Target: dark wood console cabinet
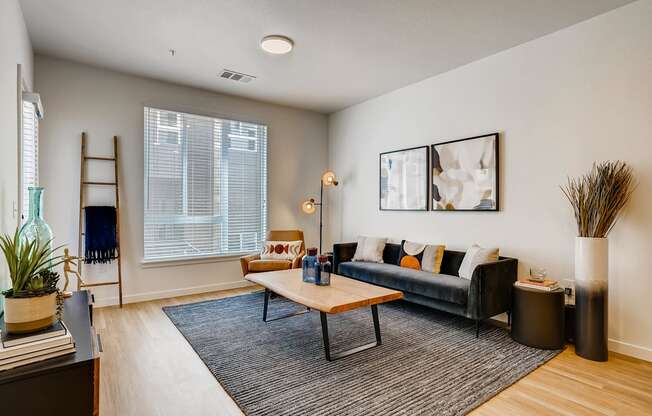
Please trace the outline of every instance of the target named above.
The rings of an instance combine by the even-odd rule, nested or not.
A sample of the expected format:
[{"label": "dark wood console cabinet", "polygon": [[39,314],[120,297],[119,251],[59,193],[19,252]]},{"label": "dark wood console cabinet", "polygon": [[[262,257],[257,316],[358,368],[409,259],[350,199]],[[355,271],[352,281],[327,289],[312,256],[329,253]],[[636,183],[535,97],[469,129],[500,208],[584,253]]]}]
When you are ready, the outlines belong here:
[{"label": "dark wood console cabinet", "polygon": [[99,375],[100,365],[98,340],[92,326],[90,294],[86,291],[74,292],[72,297],[65,300],[63,319],[75,340],[76,352],[69,355],[0,372],[0,415],[5,416],[33,415],[46,416],[82,416],[99,415]]}]

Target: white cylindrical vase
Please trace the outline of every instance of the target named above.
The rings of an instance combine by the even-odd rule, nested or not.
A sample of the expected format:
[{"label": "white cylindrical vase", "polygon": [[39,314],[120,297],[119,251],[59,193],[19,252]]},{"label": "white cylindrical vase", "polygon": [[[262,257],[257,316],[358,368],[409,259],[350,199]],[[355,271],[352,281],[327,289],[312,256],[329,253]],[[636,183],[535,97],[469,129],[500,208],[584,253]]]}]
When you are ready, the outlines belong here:
[{"label": "white cylindrical vase", "polygon": [[598,238],[576,237],[575,252],[575,299],[576,305],[575,334],[576,354],[584,358],[596,361],[607,361],[608,357],[607,341],[608,337],[608,238]]}]

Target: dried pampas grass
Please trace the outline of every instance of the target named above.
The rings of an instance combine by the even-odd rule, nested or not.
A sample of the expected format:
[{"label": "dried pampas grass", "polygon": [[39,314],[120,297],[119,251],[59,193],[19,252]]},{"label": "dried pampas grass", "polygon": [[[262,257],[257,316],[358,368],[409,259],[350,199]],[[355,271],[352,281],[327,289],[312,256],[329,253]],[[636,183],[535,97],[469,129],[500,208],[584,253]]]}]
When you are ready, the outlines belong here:
[{"label": "dried pampas grass", "polygon": [[578,237],[584,237],[603,238],[607,236],[617,221],[622,210],[629,200],[636,186],[632,168],[623,161],[608,161],[594,164],[592,169],[589,173],[578,178],[568,179],[567,185],[560,187],[573,208],[578,228]]}]

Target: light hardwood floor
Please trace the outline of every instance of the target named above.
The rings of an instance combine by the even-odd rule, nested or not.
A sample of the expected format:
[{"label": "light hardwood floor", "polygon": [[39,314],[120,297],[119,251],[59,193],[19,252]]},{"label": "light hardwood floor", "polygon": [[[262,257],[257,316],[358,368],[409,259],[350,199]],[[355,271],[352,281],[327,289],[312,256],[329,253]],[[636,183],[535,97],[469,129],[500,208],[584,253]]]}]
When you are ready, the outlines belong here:
[{"label": "light hardwood floor", "polygon": [[[100,414],[104,416],[237,415],[242,414],[182,336],[162,312],[162,306],[189,303],[241,294],[253,290],[248,288],[125,305],[121,311],[118,307],[99,308],[94,311],[95,326],[102,339]],[[652,364],[613,353],[607,363],[600,363],[584,360],[575,355],[571,347],[549,362],[475,410],[471,415],[629,415],[652,415]]]}]

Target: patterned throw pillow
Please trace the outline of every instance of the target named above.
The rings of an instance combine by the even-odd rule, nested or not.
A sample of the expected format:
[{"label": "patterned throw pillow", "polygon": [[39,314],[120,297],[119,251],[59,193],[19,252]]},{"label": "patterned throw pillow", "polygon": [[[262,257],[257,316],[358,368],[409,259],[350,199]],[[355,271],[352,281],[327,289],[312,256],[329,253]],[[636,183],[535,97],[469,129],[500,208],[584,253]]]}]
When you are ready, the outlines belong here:
[{"label": "patterned throw pillow", "polygon": [[403,240],[401,244],[401,248],[399,256],[399,266],[413,269],[426,271],[432,273],[439,273],[444,254],[445,246],[443,245],[430,245]]},{"label": "patterned throw pillow", "polygon": [[485,263],[497,261],[499,257],[499,248],[483,248],[478,245],[474,244],[466,252],[458,271],[458,276],[467,279],[471,279],[475,268],[479,265]]},{"label": "patterned throw pillow", "polygon": [[300,254],[301,250],[302,241],[266,241],[262,252],[260,258],[264,260],[293,260]]}]

